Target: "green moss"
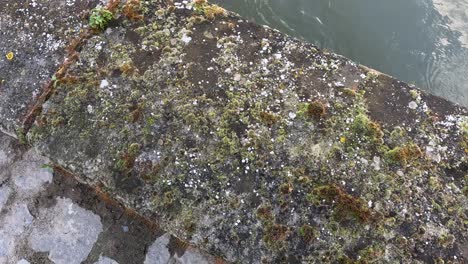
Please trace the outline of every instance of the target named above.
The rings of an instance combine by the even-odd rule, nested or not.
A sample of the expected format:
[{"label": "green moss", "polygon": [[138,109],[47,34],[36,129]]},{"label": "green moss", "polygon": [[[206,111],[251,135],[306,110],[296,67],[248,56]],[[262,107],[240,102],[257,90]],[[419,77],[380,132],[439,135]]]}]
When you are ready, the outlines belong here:
[{"label": "green moss", "polygon": [[375,83],[379,81],[378,80],[379,74],[377,72],[373,71],[368,71],[370,72],[367,72],[365,80],[367,82]]},{"label": "green moss", "polygon": [[193,15],[195,16],[191,16],[188,20],[188,21],[190,24],[194,24],[195,25],[205,23],[203,22],[207,21],[205,17],[202,15]]},{"label": "green moss", "polygon": [[101,30],[105,29],[109,23],[113,18],[113,14],[108,10],[104,8],[100,7],[96,7],[90,11],[89,24],[89,25],[92,29]]},{"label": "green moss", "polygon": [[358,261],[358,263],[363,263],[361,264],[370,263],[376,263],[380,258],[384,256],[385,250],[380,246],[371,246],[359,251],[358,256],[359,256]]},{"label": "green moss", "polygon": [[355,118],[353,122],[353,127],[352,125],[353,130],[357,133],[366,133],[369,129],[370,120],[367,116],[367,115],[360,113]]},{"label": "green moss", "polygon": [[420,92],[417,90],[414,89],[409,91],[411,96],[414,100],[417,100],[420,96]]},{"label": "green moss", "polygon": [[267,226],[264,232],[263,241],[264,239],[265,244],[271,248],[271,249],[278,250],[284,247],[285,246],[285,242],[289,235],[290,234],[289,229],[287,226],[279,224],[272,224]]},{"label": "green moss", "polygon": [[279,116],[276,115],[270,112],[261,112],[260,115],[260,117],[263,123],[268,126],[270,127],[280,120]]},{"label": "green moss", "polygon": [[316,101],[310,103],[307,107],[307,112],[308,116],[317,119],[321,119],[326,113],[326,107],[324,103],[320,101],[316,100]]},{"label": "green moss", "polygon": [[444,234],[440,236],[438,241],[440,246],[443,246],[441,247],[446,248],[452,245],[455,241],[455,236],[451,234]]},{"label": "green moss", "polygon": [[270,221],[273,219],[272,210],[271,206],[267,205],[263,205],[257,209],[256,214],[257,218],[263,221]]},{"label": "green moss", "polygon": [[193,5],[196,14],[201,15],[202,15],[207,18],[207,19],[212,20],[219,16],[225,16],[226,14],[226,10],[221,7],[217,5],[208,3],[208,1],[204,0],[195,0],[194,3],[194,7]]},{"label": "green moss", "polygon": [[293,187],[291,183],[285,183],[281,185],[279,189],[280,189],[280,193],[284,195],[290,194],[293,190]]},{"label": "green moss", "polygon": [[359,136],[362,136],[368,138],[372,143],[381,144],[383,143],[383,138],[384,134],[380,127],[380,125],[375,122],[371,121],[369,117],[365,114],[364,113],[360,113],[355,116],[352,126],[352,129],[355,134]]},{"label": "green moss", "polygon": [[423,154],[420,148],[416,144],[412,143],[408,143],[408,144],[402,146],[396,147],[390,150],[385,153],[385,157],[390,164],[400,164],[403,166],[407,165],[408,163],[416,160],[422,157],[424,155]]},{"label": "green moss", "polygon": [[390,134],[390,138],[393,144],[394,143],[401,143],[401,142],[405,137],[406,133],[404,129],[399,126],[396,126],[392,131]]},{"label": "green moss", "polygon": [[16,135],[21,145],[25,145],[29,143],[28,142],[25,131],[24,130],[22,127],[18,127],[16,130]]},{"label": "green moss", "polygon": [[141,145],[137,143],[133,143],[129,146],[128,150],[128,154],[132,156],[136,156],[140,150],[141,149]]},{"label": "green moss", "polygon": [[143,19],[143,15],[142,4],[140,0],[128,0],[124,5],[121,12],[123,16],[130,20],[135,21]]},{"label": "green moss", "polygon": [[297,117],[303,118],[307,118],[308,116],[308,114],[307,113],[309,104],[307,103],[299,103],[297,107],[297,111],[296,113]]},{"label": "green moss", "polygon": [[276,142],[281,143],[282,143],[286,140],[287,136],[287,133],[285,128],[284,127],[280,127],[278,130],[278,135],[276,141]]},{"label": "green moss", "polygon": [[334,203],[336,208],[335,215],[338,220],[354,219],[363,222],[367,222],[372,221],[374,217],[371,211],[367,206],[362,199],[354,197],[348,194],[340,187],[333,184],[316,187],[313,191],[313,194],[317,196],[321,199]]},{"label": "green moss", "polygon": [[127,149],[119,154],[115,165],[115,169],[119,171],[127,173],[133,168],[135,161],[135,160],[139,153],[141,149],[141,145],[137,143],[133,143],[129,145]]},{"label": "green moss", "polygon": [[461,138],[461,146],[464,151],[464,152],[468,154],[468,122],[464,122],[460,124]]},{"label": "green moss", "polygon": [[438,177],[436,177],[432,176],[431,178],[430,176],[428,183],[429,183],[429,187],[433,190],[439,190],[441,187],[441,185],[438,179]]},{"label": "green moss", "polygon": [[344,94],[350,96],[355,97],[357,93],[355,89],[345,88],[343,90]]},{"label": "green moss", "polygon": [[52,119],[50,123],[52,127],[57,127],[64,124],[65,120],[64,117],[60,116],[55,117],[57,118]]}]

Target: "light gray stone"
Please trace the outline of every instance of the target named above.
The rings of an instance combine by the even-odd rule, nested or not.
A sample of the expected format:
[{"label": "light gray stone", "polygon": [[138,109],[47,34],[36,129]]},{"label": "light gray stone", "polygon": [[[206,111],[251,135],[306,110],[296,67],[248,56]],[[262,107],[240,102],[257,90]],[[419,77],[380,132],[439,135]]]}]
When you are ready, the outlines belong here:
[{"label": "light gray stone", "polygon": [[112,259],[101,255],[99,259],[95,264],[119,264],[119,263]]},{"label": "light gray stone", "polygon": [[170,236],[169,234],[165,234],[157,239],[155,241],[150,247],[146,256],[144,264],[167,264],[170,259],[170,253],[168,249],[169,239],[170,241]]},{"label": "light gray stone", "polygon": [[6,151],[0,149],[0,168],[1,168],[7,164],[11,161],[11,159],[7,152],[4,152]]},{"label": "light gray stone", "polygon": [[199,252],[197,251],[189,251],[191,250],[187,251],[180,257],[175,256],[176,263],[181,264],[207,264],[212,263],[210,260]]},{"label": "light gray stone", "polygon": [[0,222],[0,263],[16,263],[12,260],[16,260],[15,255],[15,249],[20,239],[22,234],[26,231],[27,227],[32,224],[34,219],[31,215],[28,209],[26,204],[14,204],[9,207],[9,211],[5,216]]},{"label": "light gray stone", "polygon": [[11,189],[7,186],[4,186],[0,187],[0,211],[2,210],[10,195],[11,191]]},{"label": "light gray stone", "polygon": [[37,194],[41,190],[43,185],[52,181],[53,175],[51,169],[47,168],[42,168],[43,165],[49,162],[47,159],[39,155],[33,151],[31,151],[25,154],[24,159],[14,164],[11,172],[12,174],[12,179],[17,190],[19,192],[27,196],[31,196]]},{"label": "light gray stone", "polygon": [[16,204],[11,207],[10,210],[3,221],[1,229],[2,229],[8,234],[12,236],[19,236],[24,232],[25,228],[32,224],[33,219],[34,219],[30,213],[26,204]]},{"label": "light gray stone", "polygon": [[67,198],[57,198],[57,203],[54,207],[40,210],[40,223],[34,226],[29,238],[29,244],[32,249],[39,252],[49,252],[49,259],[58,264],[78,264],[85,260],[103,229],[100,217],[91,212],[80,207]]},{"label": "light gray stone", "polygon": [[2,230],[0,230],[0,263],[8,263],[8,259],[13,253],[16,243],[15,239],[13,237],[6,233]]}]

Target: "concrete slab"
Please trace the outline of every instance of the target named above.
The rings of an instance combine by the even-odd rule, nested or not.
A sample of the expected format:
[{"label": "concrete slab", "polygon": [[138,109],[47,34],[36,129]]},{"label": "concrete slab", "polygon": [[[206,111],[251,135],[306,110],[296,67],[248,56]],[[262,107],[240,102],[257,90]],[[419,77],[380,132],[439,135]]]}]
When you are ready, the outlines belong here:
[{"label": "concrete slab", "polygon": [[[80,80],[74,83],[60,83],[28,135],[30,142],[44,154],[87,184],[105,189],[108,194],[178,237],[233,262],[251,263],[272,262],[409,262],[463,258],[467,229],[465,224],[468,139],[468,113],[466,109],[425,93],[419,89],[357,64],[345,58],[247,21],[205,1],[129,1],[123,4],[119,18],[105,30],[90,37],[80,51],[79,62],[70,66],[68,73]],[[417,233],[437,226],[438,231]]]},{"label": "concrete slab", "polygon": [[0,130],[14,135],[19,127],[23,118],[35,99],[41,92],[46,84],[65,59],[66,53],[65,49],[71,39],[77,36],[85,21],[81,17],[87,10],[95,6],[98,1],[78,0],[68,1],[50,0],[36,0],[32,1],[3,1],[0,13]]},{"label": "concrete slab", "polygon": [[[63,174],[55,173],[42,165],[49,160],[33,151],[25,149],[11,138],[0,133],[0,153],[10,153],[8,164],[2,167],[3,174],[6,178],[0,185],[0,263],[41,264],[77,263],[94,264],[143,264],[145,260],[161,259],[160,254],[168,261],[156,263],[176,263],[180,256],[167,252],[175,250],[169,243],[171,236],[149,225],[117,204],[110,204],[88,187]],[[182,249],[184,258],[204,259],[206,263],[214,263],[214,259],[208,257],[195,249]],[[161,236],[169,238],[161,246],[166,247],[166,253],[147,250]]]},{"label": "concrete slab", "polygon": [[[67,69],[48,100],[38,105],[43,111],[32,119],[33,128],[27,131],[27,140],[63,171],[89,186],[67,190],[63,176],[57,184],[41,171],[38,181],[29,182],[12,171],[2,174],[2,184],[16,190],[5,203],[3,221],[9,222],[10,215],[17,216],[24,225],[35,225],[35,217],[50,212],[64,199],[70,205],[99,216],[103,227],[89,253],[84,261],[92,264],[104,255],[116,261],[167,261],[167,249],[173,261],[185,262],[185,254],[173,253],[190,249],[186,241],[230,261],[250,263],[313,262],[425,262],[446,260],[463,263],[466,258],[467,225],[468,110],[426,93],[417,88],[265,27],[258,26],[205,1],[130,0],[120,3],[112,21],[93,33],[77,51],[78,60]],[[23,56],[7,43],[0,52],[6,53],[0,69],[6,71],[5,91],[0,106],[3,129],[12,134],[36,89],[27,85],[37,83],[42,69],[49,69],[32,49],[30,56]],[[145,232],[126,223],[117,227],[113,214],[103,209],[104,203],[84,202],[90,199],[83,190],[100,190],[100,201],[119,201],[143,222],[156,223],[182,240],[169,239],[169,246],[153,241],[163,233]],[[3,258],[47,261],[60,255],[51,248],[42,253],[25,246],[16,249],[28,234],[21,228],[6,234],[0,248]],[[14,13],[22,8],[7,6],[1,25],[15,26]],[[20,35],[30,29],[20,27],[17,39],[5,33],[19,47],[34,38]],[[43,39],[47,52],[55,53],[53,42]],[[46,189],[32,194],[34,200],[25,193],[40,186]],[[12,162],[4,150],[2,157],[4,167]],[[156,254],[145,255],[141,249],[151,246]],[[116,235],[129,239],[111,243]],[[142,243],[135,246],[127,243],[136,239]],[[66,35],[57,35],[60,44]],[[75,29],[74,24],[58,23]],[[27,212],[34,218],[30,224]],[[26,19],[22,12],[17,19]]]}]

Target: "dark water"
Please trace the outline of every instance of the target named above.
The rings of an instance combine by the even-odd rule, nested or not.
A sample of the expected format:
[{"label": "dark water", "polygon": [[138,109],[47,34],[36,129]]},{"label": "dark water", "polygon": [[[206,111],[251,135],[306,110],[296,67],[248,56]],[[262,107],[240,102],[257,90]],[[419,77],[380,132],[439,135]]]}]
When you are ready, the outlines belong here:
[{"label": "dark water", "polygon": [[237,12],[244,17],[262,24],[268,25],[281,31],[316,44],[321,47],[343,55],[365,65],[386,73],[468,107],[468,0],[214,0],[216,2],[230,10]]}]

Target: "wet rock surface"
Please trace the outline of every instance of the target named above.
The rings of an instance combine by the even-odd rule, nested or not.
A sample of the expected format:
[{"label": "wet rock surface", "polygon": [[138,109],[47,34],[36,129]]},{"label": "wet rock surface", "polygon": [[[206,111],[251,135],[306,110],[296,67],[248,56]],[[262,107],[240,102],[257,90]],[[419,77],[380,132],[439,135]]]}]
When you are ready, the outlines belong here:
[{"label": "wet rock surface", "polygon": [[[258,26],[205,1],[144,1],[130,0],[94,10],[102,26],[93,30],[85,26],[89,33],[77,47],[75,61],[55,80],[49,97],[42,103],[32,126],[24,131],[24,138],[60,168],[73,174],[80,181],[102,191],[179,238],[172,242],[179,246],[187,241],[229,261],[250,263],[269,262],[354,263],[385,262],[465,262],[467,257],[468,114],[466,109],[425,93],[416,88],[354,63],[338,55],[326,52],[265,27]],[[161,236],[148,250],[150,255],[168,240]],[[106,11],[113,13],[111,22],[101,18]],[[173,251],[156,256],[163,262]],[[145,263],[152,263],[146,254]],[[177,261],[185,262],[184,255]]]}]

